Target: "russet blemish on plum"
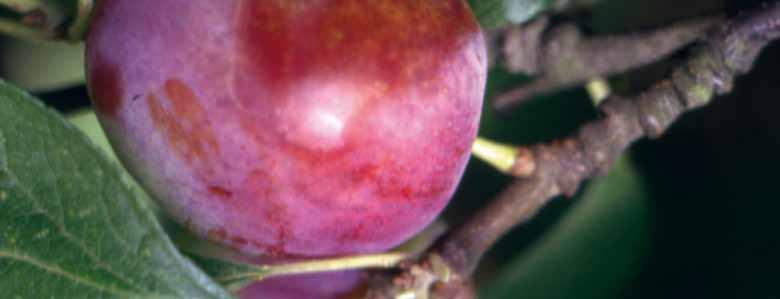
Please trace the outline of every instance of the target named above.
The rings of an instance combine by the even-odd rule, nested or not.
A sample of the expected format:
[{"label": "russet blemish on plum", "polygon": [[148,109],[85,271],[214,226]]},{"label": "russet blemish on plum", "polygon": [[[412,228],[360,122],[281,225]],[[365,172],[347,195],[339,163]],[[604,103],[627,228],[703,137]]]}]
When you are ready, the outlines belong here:
[{"label": "russet blemish on plum", "polygon": [[95,108],[123,162],[155,199],[161,202],[173,218],[203,237],[248,253],[283,258],[319,257],[385,251],[405,241],[434,220],[449,201],[465,169],[477,131],[487,73],[486,50],[481,30],[463,0],[420,1],[416,0],[249,1],[233,0],[113,0],[100,3],[87,42],[88,77]]}]

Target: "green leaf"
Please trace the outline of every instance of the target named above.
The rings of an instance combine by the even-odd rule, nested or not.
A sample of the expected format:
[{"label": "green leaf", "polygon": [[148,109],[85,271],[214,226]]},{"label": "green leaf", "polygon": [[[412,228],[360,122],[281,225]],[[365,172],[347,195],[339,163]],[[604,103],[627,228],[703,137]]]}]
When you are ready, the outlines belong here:
[{"label": "green leaf", "polygon": [[646,252],[649,237],[648,224],[648,206],[641,179],[627,160],[623,158],[607,177],[593,183],[570,213],[538,243],[506,266],[497,280],[483,288],[481,298],[491,299],[506,298],[615,298],[641,267],[641,261]]},{"label": "green leaf", "polygon": [[92,109],[83,110],[77,111],[66,116],[68,121],[74,125],[85,134],[94,145],[105,153],[111,161],[120,162],[114,151],[98,120],[97,116]]},{"label": "green leaf", "polygon": [[245,287],[254,282],[258,281],[271,272],[268,267],[256,266],[248,264],[241,264],[215,258],[204,257],[192,254],[190,257],[202,268],[216,280],[230,290],[237,291]]},{"label": "green leaf", "polygon": [[[95,146],[100,150],[112,161],[116,163],[120,162],[113,149],[98,120],[96,115],[92,109],[83,109],[66,115],[68,121],[85,134],[92,143]],[[166,217],[165,213],[155,200],[154,202],[151,198],[140,185],[120,164],[118,168],[122,180],[126,182],[131,190],[139,200],[143,200],[147,203],[157,216],[159,221],[163,223],[163,227],[165,230],[165,221],[160,217]],[[170,237],[171,231],[166,230]]]},{"label": "green leaf", "polygon": [[248,256],[234,249],[202,238],[196,235],[165,215],[159,217],[161,224],[178,248],[215,281],[232,292],[238,291],[242,288],[252,283],[261,279],[270,272],[267,266],[257,266],[248,262],[258,258]]},{"label": "green leaf", "polygon": [[522,23],[531,19],[540,13],[546,10],[550,7],[550,0],[470,0],[471,6],[481,24],[486,28],[499,27],[507,25],[511,23]]},{"label": "green leaf", "polygon": [[29,95],[0,81],[0,289],[4,298],[231,298],[229,294],[178,252],[158,223],[147,203],[136,197],[121,178],[119,170],[75,128]]}]

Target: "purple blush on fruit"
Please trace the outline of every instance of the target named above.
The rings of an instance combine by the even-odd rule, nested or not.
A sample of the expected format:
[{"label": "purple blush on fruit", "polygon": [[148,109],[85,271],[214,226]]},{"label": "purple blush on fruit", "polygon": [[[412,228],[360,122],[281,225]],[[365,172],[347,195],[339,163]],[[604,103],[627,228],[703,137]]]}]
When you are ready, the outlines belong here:
[{"label": "purple blush on fruit", "polygon": [[201,235],[249,253],[279,256],[314,257],[387,250],[407,239],[430,223],[447,204],[462,176],[477,131],[487,73],[487,58],[482,33],[465,0],[314,0],[287,0],[251,1],[229,0],[115,0],[98,2],[93,24],[87,40],[87,73],[92,99],[102,124],[123,163],[175,219]]}]

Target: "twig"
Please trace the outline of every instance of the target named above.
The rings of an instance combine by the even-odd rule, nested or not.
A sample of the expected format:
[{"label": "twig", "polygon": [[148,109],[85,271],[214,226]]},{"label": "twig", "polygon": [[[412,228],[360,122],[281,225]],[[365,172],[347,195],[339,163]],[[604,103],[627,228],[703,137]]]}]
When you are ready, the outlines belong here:
[{"label": "twig", "polygon": [[[394,298],[408,290],[414,278],[443,272],[447,275],[439,276],[438,284],[427,286],[436,298],[447,298],[438,291],[458,289],[467,290],[468,279],[484,253],[502,236],[512,228],[528,220],[543,206],[553,198],[562,194],[572,195],[578,189],[583,180],[603,174],[629,145],[643,137],[658,137],[682,114],[707,104],[716,96],[730,92],[735,76],[746,73],[752,66],[761,50],[771,41],[780,38],[780,4],[771,4],[757,11],[727,22],[714,31],[686,62],[675,70],[669,79],[656,84],[643,94],[631,99],[612,96],[600,106],[605,117],[584,126],[573,137],[550,143],[522,147],[533,154],[534,171],[525,178],[519,179],[512,184],[490,204],[457,229],[442,238],[426,257],[403,273],[372,288],[369,298]],[[431,270],[420,274],[421,269],[431,269],[430,265],[444,263],[449,271]],[[448,292],[446,296],[456,296]]]},{"label": "twig", "polygon": [[649,64],[666,56],[698,39],[714,25],[722,21],[722,17],[716,16],[678,23],[649,32],[587,38],[583,36],[573,24],[563,24],[549,29],[547,20],[543,18],[523,26],[514,28],[507,32],[504,50],[507,69],[512,72],[519,72],[539,77],[528,84],[506,92],[494,99],[493,104],[496,109],[506,109],[526,101],[535,95],[582,84],[595,77],[603,77]]}]

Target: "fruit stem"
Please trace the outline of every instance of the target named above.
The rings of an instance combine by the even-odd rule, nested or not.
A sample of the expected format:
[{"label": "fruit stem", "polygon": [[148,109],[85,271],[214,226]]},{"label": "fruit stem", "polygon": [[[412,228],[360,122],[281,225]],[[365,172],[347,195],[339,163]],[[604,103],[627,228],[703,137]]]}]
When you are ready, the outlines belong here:
[{"label": "fruit stem", "polygon": [[604,79],[599,77],[591,80],[585,86],[587,91],[593,102],[594,106],[598,106],[611,95],[612,92],[609,83]]},{"label": "fruit stem", "polygon": [[408,254],[400,252],[391,252],[393,253],[372,254],[343,257],[290,263],[274,265],[253,266],[254,271],[244,272],[238,273],[234,275],[220,278],[221,281],[238,281],[248,279],[255,281],[261,281],[273,277],[338,271],[368,269],[389,269],[397,267],[397,265],[408,258]]},{"label": "fruit stem", "polygon": [[366,269],[369,268],[386,269],[396,267],[399,263],[407,258],[406,253],[383,253],[385,254],[361,255],[329,259],[309,261],[267,266],[268,272],[263,275],[259,279],[263,279],[274,276],[281,276],[299,274],[315,273],[344,270]]},{"label": "fruit stem", "polygon": [[507,174],[511,174],[516,163],[518,154],[518,148],[514,146],[499,143],[480,137],[478,137],[473,145],[472,152],[474,156],[487,163],[503,173]]}]

